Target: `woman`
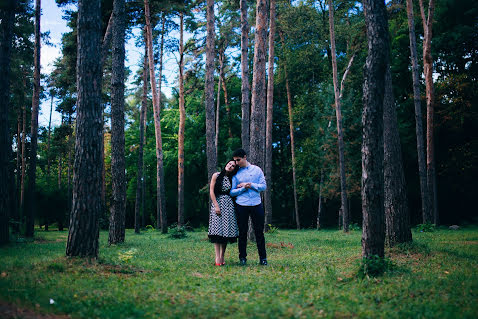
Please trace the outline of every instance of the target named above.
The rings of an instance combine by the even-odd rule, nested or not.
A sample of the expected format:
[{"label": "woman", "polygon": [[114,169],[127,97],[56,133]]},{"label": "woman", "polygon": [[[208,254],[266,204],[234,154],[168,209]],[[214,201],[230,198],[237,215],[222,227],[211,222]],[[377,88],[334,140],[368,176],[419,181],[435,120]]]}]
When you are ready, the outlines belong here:
[{"label": "woman", "polygon": [[208,236],[211,242],[215,244],[215,265],[220,266],[224,265],[224,254],[226,249],[227,243],[233,243],[237,241],[238,233],[238,228],[235,213],[233,200],[229,194],[232,184],[231,180],[239,168],[233,160],[228,161],[223,170],[219,173],[214,173],[211,180],[210,187],[211,206],[209,220],[209,227]]}]

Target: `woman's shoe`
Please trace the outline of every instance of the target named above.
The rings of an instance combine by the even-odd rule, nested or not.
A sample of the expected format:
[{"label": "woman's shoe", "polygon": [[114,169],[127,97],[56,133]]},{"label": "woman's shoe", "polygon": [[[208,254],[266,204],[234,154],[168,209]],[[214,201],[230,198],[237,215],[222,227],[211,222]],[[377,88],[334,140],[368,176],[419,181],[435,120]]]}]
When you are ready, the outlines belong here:
[{"label": "woman's shoe", "polygon": [[215,263],[215,266],[222,266],[224,264],[219,263]]},{"label": "woman's shoe", "polygon": [[220,265],[223,266],[225,265],[225,262],[224,262]]}]

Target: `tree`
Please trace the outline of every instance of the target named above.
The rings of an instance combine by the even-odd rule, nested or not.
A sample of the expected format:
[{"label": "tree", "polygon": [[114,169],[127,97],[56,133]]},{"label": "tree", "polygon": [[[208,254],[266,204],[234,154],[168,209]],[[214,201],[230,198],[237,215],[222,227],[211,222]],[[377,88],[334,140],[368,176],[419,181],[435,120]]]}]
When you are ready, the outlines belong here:
[{"label": "tree", "polygon": [[184,139],[185,121],[186,113],[185,115],[184,84],[184,46],[183,42],[184,26],[184,14],[182,11],[179,13],[180,17],[180,30],[179,53],[179,110],[180,114],[179,119],[178,142],[178,227],[184,225]]},{"label": "tree", "polygon": [[395,104],[393,92],[392,81],[390,67],[388,66],[386,70],[385,81],[385,91],[383,111],[383,124],[384,130],[383,134],[384,148],[384,207],[386,226],[386,241],[389,246],[393,246],[399,243],[412,242],[412,236],[410,226],[408,204],[404,171],[402,161],[402,157]]},{"label": "tree", "polygon": [[30,164],[28,168],[28,198],[29,204],[26,211],[26,226],[25,233],[26,237],[33,237],[34,235],[35,200],[36,184],[37,145],[38,143],[38,118],[40,94],[41,87],[40,86],[40,35],[41,0],[36,0],[35,9],[35,38],[34,61],[34,86],[32,100],[31,134],[30,149]]},{"label": "tree", "polygon": [[268,186],[264,194],[265,220],[265,229],[268,230],[269,226],[272,222],[272,175],[272,135],[273,113],[274,76],[274,43],[276,19],[276,7],[275,0],[270,0],[269,46],[268,69],[267,107],[266,118],[266,141],[265,164],[265,175],[266,183]]},{"label": "tree", "polygon": [[12,176],[9,170],[10,166],[9,160],[11,153],[11,145],[8,118],[10,103],[10,62],[13,34],[12,30],[13,28],[16,4],[15,0],[9,1],[7,5],[0,7],[0,16],[1,20],[0,29],[0,68],[3,74],[0,80],[0,180],[3,180],[0,184],[0,246],[9,242],[9,226],[8,221],[12,203],[9,192],[9,187],[12,181]]},{"label": "tree", "polygon": [[214,0],[207,0],[207,11],[206,16],[207,20],[206,27],[207,25],[206,46],[206,67],[205,90],[205,101],[206,123],[206,140],[207,146],[206,148],[207,160],[208,183],[216,170],[217,162],[215,143],[214,94],[214,61],[215,49],[214,42],[215,38],[214,15]]},{"label": "tree", "polygon": [[98,220],[102,209],[100,188],[102,184],[102,156],[101,151],[102,119],[101,90],[102,77],[101,62],[101,0],[78,0],[78,43],[77,76],[78,95],[77,108],[76,141],[73,186],[73,200],[66,252],[66,256],[97,257],[99,245],[99,224]]},{"label": "tree", "polygon": [[144,218],[145,206],[143,202],[145,189],[144,186],[144,164],[143,153],[145,141],[146,119],[147,110],[148,74],[148,66],[147,47],[145,44],[144,60],[143,64],[142,79],[143,85],[142,100],[140,114],[140,136],[138,157],[137,166],[137,183],[136,188],[135,211],[135,222],[134,226],[135,230],[135,233],[140,233],[140,228],[143,224],[140,220],[140,215]]},{"label": "tree", "polygon": [[112,204],[110,210],[110,222],[108,244],[114,244],[124,242],[125,234],[126,185],[125,172],[125,142],[124,127],[125,123],[124,118],[124,85],[125,37],[126,22],[125,5],[125,0],[114,0],[113,8],[112,39],[112,66],[111,89],[111,125],[112,129],[111,133],[112,165]]},{"label": "tree", "polygon": [[348,232],[349,230],[350,217],[348,205],[347,194],[345,170],[345,165],[344,146],[343,137],[342,116],[340,94],[338,82],[336,52],[335,43],[334,10],[332,0],[329,0],[329,24],[331,48],[331,56],[333,75],[333,80],[335,100],[335,105],[337,125],[338,146],[339,152],[340,181],[341,195],[341,199],[342,223],[344,232]]},{"label": "tree", "polygon": [[[150,13],[149,0],[144,0],[145,10],[146,32],[147,39],[146,44],[148,47],[148,53],[150,76],[151,87],[153,98],[154,122],[155,126],[156,144],[157,172],[156,181],[157,179],[157,228],[161,228],[162,233],[167,233],[167,220],[164,178],[163,159],[163,148],[162,143],[160,115],[161,107],[161,88],[162,66],[162,52],[163,42],[161,44],[159,82],[159,88],[157,91],[156,82],[152,38],[152,29],[150,21]],[[162,37],[161,41],[163,41],[165,17],[163,12],[163,18]]]},{"label": "tree", "polygon": [[423,133],[420,86],[420,77],[418,69],[418,64],[416,43],[415,28],[413,9],[413,0],[407,0],[406,2],[410,44],[410,57],[412,65],[413,95],[415,114],[415,121],[418,161],[422,214],[422,219],[423,223],[431,222],[432,213],[430,203],[430,194],[428,190],[424,140]]},{"label": "tree", "polygon": [[250,130],[250,145],[249,158],[252,163],[264,169],[265,154],[264,150],[265,146],[265,120],[266,98],[265,73],[266,57],[266,41],[267,31],[266,27],[267,19],[267,4],[265,0],[257,0],[256,12],[255,43],[254,51],[253,72],[252,88],[251,107]]},{"label": "tree", "polygon": [[247,0],[240,0],[241,22],[241,91],[242,95],[241,102],[241,111],[242,115],[241,134],[242,147],[249,155],[250,141],[250,95],[249,72],[248,56],[249,28],[247,13]]},{"label": "tree", "polygon": [[384,218],[383,145],[383,108],[385,89],[385,76],[389,58],[389,43],[387,15],[384,0],[364,0],[363,4],[368,43],[368,54],[364,70],[362,128],[363,132],[362,153],[362,204],[363,222],[362,245],[362,256],[367,259],[373,256],[384,257],[384,239],[385,235]]},{"label": "tree", "polygon": [[435,2],[434,0],[430,0],[428,4],[428,13],[426,16],[423,1],[424,0],[419,0],[419,5],[424,33],[423,50],[423,60],[426,92],[427,114],[427,130],[426,134],[427,146],[427,161],[427,182],[430,202],[433,215],[428,217],[430,219],[423,222],[439,224],[438,211],[437,191],[435,165],[434,144],[434,103],[433,64],[433,58],[431,52],[432,31]]}]

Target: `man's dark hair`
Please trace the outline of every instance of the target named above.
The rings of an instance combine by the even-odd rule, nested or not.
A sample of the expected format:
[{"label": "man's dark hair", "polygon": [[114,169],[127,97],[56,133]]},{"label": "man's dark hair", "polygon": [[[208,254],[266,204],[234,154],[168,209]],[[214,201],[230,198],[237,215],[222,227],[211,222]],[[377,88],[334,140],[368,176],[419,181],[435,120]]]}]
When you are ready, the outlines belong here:
[{"label": "man's dark hair", "polygon": [[243,158],[247,155],[244,149],[240,148],[240,149],[235,150],[232,156],[233,157],[239,157]]}]

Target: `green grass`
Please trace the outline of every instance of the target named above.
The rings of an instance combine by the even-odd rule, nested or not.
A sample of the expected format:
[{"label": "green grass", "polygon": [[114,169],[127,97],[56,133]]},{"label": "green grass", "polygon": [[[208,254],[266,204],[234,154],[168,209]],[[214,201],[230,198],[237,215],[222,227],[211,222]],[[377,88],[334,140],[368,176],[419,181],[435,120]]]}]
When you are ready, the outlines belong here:
[{"label": "green grass", "polygon": [[68,313],[74,318],[315,318],[323,317],[396,318],[476,318],[478,314],[478,228],[472,227],[454,231],[441,229],[428,233],[414,232],[414,243],[386,251],[393,266],[378,278],[360,277],[358,271],[361,259],[360,231],[353,231],[349,234],[331,230],[279,230],[273,234],[266,234],[269,266],[257,266],[258,258],[256,246],[248,245],[248,266],[240,267],[237,261],[237,244],[230,245],[226,253],[226,267],[214,267],[214,250],[204,231],[189,232],[184,239],[173,239],[154,231],[137,235],[131,230],[127,230],[125,244],[107,247],[107,231],[100,234],[100,255],[97,262],[65,257],[67,232],[36,230],[36,241],[11,244],[0,249],[0,299],[45,313]]}]

